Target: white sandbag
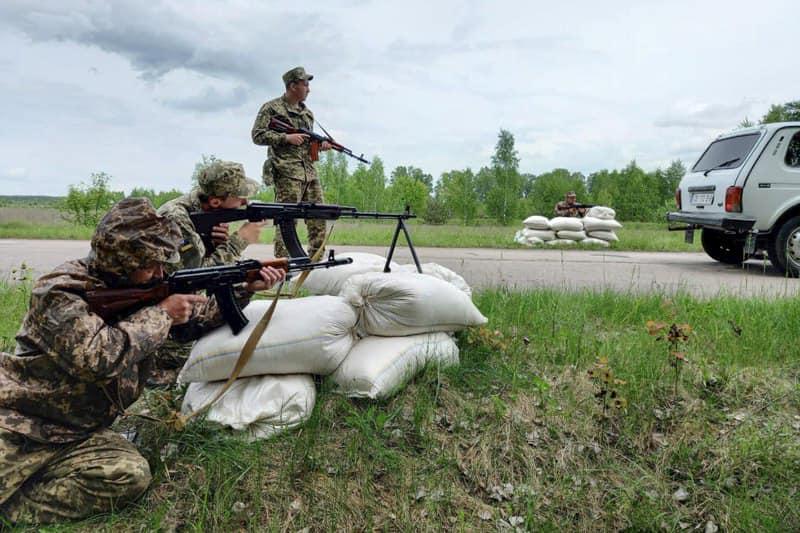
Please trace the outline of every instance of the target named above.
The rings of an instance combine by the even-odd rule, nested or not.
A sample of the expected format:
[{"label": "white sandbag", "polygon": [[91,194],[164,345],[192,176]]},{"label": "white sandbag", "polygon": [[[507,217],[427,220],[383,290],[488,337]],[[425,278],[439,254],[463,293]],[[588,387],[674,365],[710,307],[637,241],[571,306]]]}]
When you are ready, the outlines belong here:
[{"label": "white sandbag", "polygon": [[579,231],[583,230],[583,224],[580,218],[568,217],[556,217],[550,220],[550,228],[555,231]]},{"label": "white sandbag", "polygon": [[[206,414],[206,419],[238,430],[245,431],[251,439],[264,439],[284,430],[301,424],[309,418],[314,408],[316,393],[314,381],[311,376],[294,374],[281,376],[259,376],[237,379],[223,396],[209,408]],[[225,382],[220,381],[207,383],[191,383],[187,389],[182,405],[182,413],[186,415],[203,407],[210,401]]]},{"label": "white sandbag", "polygon": [[556,235],[558,239],[563,239],[567,240],[580,241],[586,238],[586,233],[583,231],[576,231],[564,230],[562,231],[557,231]]},{"label": "white sandbag", "polygon": [[550,229],[549,222],[547,217],[536,215],[532,215],[527,218],[523,221],[523,225],[527,228],[532,229],[545,230]]},{"label": "white sandbag", "polygon": [[458,349],[453,339],[447,333],[440,332],[400,337],[382,337],[370,336],[359,341],[332,376],[333,381],[338,385],[340,392],[352,397],[365,397],[375,399],[387,398],[396,392],[418,373],[428,364],[447,366],[458,364]]},{"label": "white sandbag", "polygon": [[535,238],[543,241],[547,241],[555,239],[556,235],[554,231],[550,230],[539,230],[524,228],[522,231],[522,235],[527,239]]},{"label": "white sandbag", "polygon": [[606,241],[617,241],[619,240],[615,232],[611,231],[593,231],[588,233],[588,237],[589,237]]},{"label": "white sandbag", "polygon": [[431,276],[415,273],[398,272],[393,274],[369,273],[352,277],[341,290],[341,297],[358,312],[357,332],[363,337],[370,335],[385,336],[400,336],[439,331],[457,331],[469,326],[485,324],[487,320],[474,305],[471,298],[451,284]]},{"label": "white sandbag", "polygon": [[585,231],[589,232],[596,231],[613,231],[622,227],[622,224],[615,220],[611,219],[602,219],[591,217],[585,217],[582,219]]},{"label": "white sandbag", "polygon": [[[315,295],[338,295],[344,282],[352,276],[369,272],[382,272],[386,261],[384,257],[372,253],[354,252],[345,252],[340,254],[336,254],[336,258],[353,258],[353,263],[332,268],[315,270],[310,272],[303,285],[306,290]],[[400,265],[392,261],[389,268],[394,269]]]},{"label": "white sandbag", "polygon": [[609,247],[609,242],[599,239],[589,237],[581,241],[578,242],[584,246],[596,245],[604,247]]},{"label": "white sandbag", "polygon": [[536,237],[530,237],[525,240],[525,244],[532,246],[540,245],[544,243],[545,241]]},{"label": "white sandbag", "polygon": [[[443,266],[436,263],[423,263],[421,266],[424,275],[428,275],[452,284],[467,295],[471,297],[472,293],[471,288],[464,279],[464,278],[455,272]],[[406,265],[401,265],[392,272],[405,272],[418,273],[415,263]]]},{"label": "white sandbag", "polygon": [[519,244],[527,244],[526,238],[524,236],[522,230],[518,230],[515,234],[514,238],[514,242],[515,242]]},{"label": "white sandbag", "polygon": [[576,241],[568,239],[554,239],[556,240],[547,241],[546,244],[552,246],[557,246],[561,245],[566,246],[571,246],[576,244]]},{"label": "white sandbag", "polygon": [[603,206],[594,206],[586,212],[585,216],[592,218],[596,218],[606,220],[610,220],[615,219],[615,210],[609,207]]},{"label": "white sandbag", "polygon": [[[241,373],[242,377],[266,374],[312,374],[327,375],[335,370],[353,346],[355,339],[354,329],[357,317],[355,310],[342,298],[335,296],[313,296],[278,302],[274,315],[251,358]],[[180,382],[216,381],[228,378],[249,335],[270,304],[268,300],[252,301],[243,311],[250,322],[238,335],[233,335],[229,327],[224,326],[201,338],[193,347],[191,353],[178,378]]]}]

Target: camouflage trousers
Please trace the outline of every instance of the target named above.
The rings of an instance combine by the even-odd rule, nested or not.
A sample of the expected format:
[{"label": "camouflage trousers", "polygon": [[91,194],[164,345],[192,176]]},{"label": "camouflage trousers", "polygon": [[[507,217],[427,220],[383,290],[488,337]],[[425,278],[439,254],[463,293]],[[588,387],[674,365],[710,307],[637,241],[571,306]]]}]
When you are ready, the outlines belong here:
[{"label": "camouflage trousers", "polygon": [[15,433],[0,429],[0,517],[15,523],[42,524],[66,520],[75,520],[117,509],[141,496],[152,481],[149,465],[132,444],[116,433],[108,429],[100,430],[83,442],[64,444],[46,444],[33,441]]},{"label": "camouflage trousers", "polygon": [[[320,203],[324,202],[322,189],[319,179],[304,181],[288,178],[280,178],[275,180],[275,201],[282,203],[294,203],[302,201]],[[323,244],[326,232],[326,220],[310,220],[306,219],[306,224],[308,232],[308,245],[306,251],[311,258]],[[276,225],[275,232],[275,257],[288,257],[289,253],[284,244],[280,230]]]}]

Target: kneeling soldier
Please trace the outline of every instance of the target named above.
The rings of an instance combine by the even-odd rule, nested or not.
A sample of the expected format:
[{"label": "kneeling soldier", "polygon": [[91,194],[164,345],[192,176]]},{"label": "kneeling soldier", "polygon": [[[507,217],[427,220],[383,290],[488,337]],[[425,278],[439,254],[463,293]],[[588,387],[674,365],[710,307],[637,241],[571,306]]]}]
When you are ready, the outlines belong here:
[{"label": "kneeling soldier", "polygon": [[[66,262],[34,283],[29,310],[16,337],[17,345],[14,354],[0,353],[0,516],[14,522],[43,523],[80,518],[117,509],[141,496],[151,481],[149,465],[132,444],[109,428],[116,418],[140,396],[156,350],[172,331],[196,337],[223,322],[215,301],[199,295],[173,294],[155,305],[145,307],[109,323],[90,310],[84,295],[94,289],[139,286],[163,277],[165,266],[177,261],[181,235],[175,223],[157,215],[147,199],[128,198],[113,206],[97,227],[88,258]],[[268,267],[261,270],[261,280],[245,285],[240,298],[248,301],[250,292],[271,287],[283,274]]]}]

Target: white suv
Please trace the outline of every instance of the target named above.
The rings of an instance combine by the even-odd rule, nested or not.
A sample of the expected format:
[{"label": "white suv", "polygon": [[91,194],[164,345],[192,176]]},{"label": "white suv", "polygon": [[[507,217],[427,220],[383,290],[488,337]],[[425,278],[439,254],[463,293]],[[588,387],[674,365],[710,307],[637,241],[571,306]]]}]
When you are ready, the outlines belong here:
[{"label": "white suv", "polygon": [[740,264],[749,257],[765,252],[775,267],[794,277],[800,276],[800,122],[786,122],[761,125],[722,135],[712,142],[681,181],[675,194],[678,211],[667,214],[671,230],[686,230],[686,242],[692,242],[694,229],[702,229],[701,241],[705,252],[714,259],[727,264]]}]

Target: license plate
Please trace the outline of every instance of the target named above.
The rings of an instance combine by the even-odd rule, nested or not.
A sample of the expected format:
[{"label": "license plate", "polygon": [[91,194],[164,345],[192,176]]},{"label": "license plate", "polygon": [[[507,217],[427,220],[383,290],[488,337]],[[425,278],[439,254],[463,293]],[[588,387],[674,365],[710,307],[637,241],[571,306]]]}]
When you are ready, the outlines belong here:
[{"label": "license plate", "polygon": [[691,197],[691,203],[695,205],[709,205],[713,203],[714,197],[714,193],[693,193]]}]

